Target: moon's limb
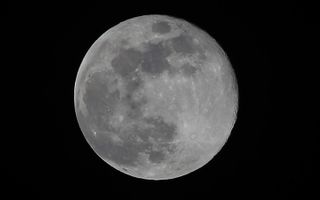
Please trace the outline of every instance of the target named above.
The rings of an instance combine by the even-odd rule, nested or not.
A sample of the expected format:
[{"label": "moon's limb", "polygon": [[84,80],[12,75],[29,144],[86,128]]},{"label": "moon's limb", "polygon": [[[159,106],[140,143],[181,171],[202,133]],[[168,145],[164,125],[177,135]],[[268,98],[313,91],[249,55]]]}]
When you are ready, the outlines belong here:
[{"label": "moon's limb", "polygon": [[[193,42],[204,49],[203,55],[193,53],[184,55],[180,53],[170,55],[167,59],[172,66],[179,69],[188,64],[202,68],[188,77],[180,73],[172,75],[165,72],[155,79],[145,74],[140,75],[144,82],[142,93],[149,100],[143,111],[144,116],[162,116],[165,120],[177,124],[179,134],[174,141],[180,149],[175,154],[169,155],[167,160],[160,164],[149,164],[146,159],[145,164],[135,167],[129,167],[118,165],[101,157],[116,168],[127,169],[122,171],[128,174],[149,179],[167,179],[171,177],[177,177],[191,172],[207,163],[222,147],[231,131],[235,118],[237,107],[237,95],[235,78],[231,66],[219,45],[206,33],[184,21],[166,16],[143,16],[123,22],[106,32],[95,42],[86,55],[79,70],[75,87],[75,101],[76,109],[84,115],[88,115],[83,98],[86,91],[85,86],[89,75],[97,71],[112,70],[111,62],[119,53],[120,48],[128,49],[135,48],[143,53],[147,51],[146,42],[155,44],[175,38],[186,32],[193,37]],[[151,24],[157,20],[165,20],[170,23],[171,31],[164,34],[156,34],[152,32]],[[119,90],[124,89],[120,85]]]}]

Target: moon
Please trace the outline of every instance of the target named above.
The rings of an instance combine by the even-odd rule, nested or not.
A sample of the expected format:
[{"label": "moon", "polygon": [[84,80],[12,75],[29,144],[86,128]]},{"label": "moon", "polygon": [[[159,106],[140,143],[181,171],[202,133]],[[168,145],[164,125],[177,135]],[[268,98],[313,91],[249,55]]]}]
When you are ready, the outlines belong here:
[{"label": "moon", "polygon": [[108,164],[119,171],[136,178],[158,180],[177,178],[191,173],[206,165],[216,155],[226,142],[235,123],[238,106],[238,88],[234,71],[225,53],[219,44],[205,31],[187,21],[170,16],[160,15],[145,15],[126,20],[111,28],[101,35],[90,48],[83,59],[76,77],[74,92],[75,111],[79,126],[86,140],[96,154]]}]

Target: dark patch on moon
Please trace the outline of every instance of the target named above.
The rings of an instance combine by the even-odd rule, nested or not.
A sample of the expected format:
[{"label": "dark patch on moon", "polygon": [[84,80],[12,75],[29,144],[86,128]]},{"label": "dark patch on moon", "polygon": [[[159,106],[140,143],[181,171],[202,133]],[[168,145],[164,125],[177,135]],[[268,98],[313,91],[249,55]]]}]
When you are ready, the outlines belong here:
[{"label": "dark patch on moon", "polygon": [[[142,152],[149,156],[149,160],[154,163],[162,163],[165,159],[165,151],[169,152],[173,152],[176,148],[175,144],[170,144],[170,138],[177,134],[175,125],[168,124],[164,123],[152,124],[152,123],[148,125],[153,125],[153,127],[141,127],[140,125],[136,125],[129,129],[122,132],[98,133],[100,136],[99,140],[97,140],[97,147],[98,151],[102,157],[108,160],[112,161],[116,164],[125,166],[130,167],[139,165],[139,159]],[[121,144],[115,143],[111,138],[111,134],[116,134],[121,138],[122,142]],[[152,140],[157,141],[156,143],[159,149],[154,150]]]},{"label": "dark patch on moon", "polygon": [[87,108],[90,118],[94,122],[96,126],[103,130],[103,129],[107,129],[105,121],[108,116],[113,112],[115,106],[120,99],[120,93],[118,90],[114,91],[113,87],[115,87],[114,84],[118,84],[116,80],[112,80],[108,74],[109,72],[102,71],[100,72],[94,72],[90,77],[86,83],[85,87],[86,91],[83,97],[83,100]]},{"label": "dark patch on moon", "polygon": [[159,151],[151,151],[149,154],[149,160],[154,163],[161,163],[161,161],[163,161],[165,157],[165,154],[163,152]]},{"label": "dark patch on moon", "polygon": [[111,65],[112,65],[115,72],[119,74],[123,77],[126,77],[134,72],[139,66],[142,61],[142,57],[143,55],[138,51],[132,48],[128,49],[121,49],[118,55],[111,61]]},{"label": "dark patch on moon", "polygon": [[157,44],[149,44],[147,50],[143,55],[143,61],[141,66],[142,72],[144,72],[150,75],[158,75],[162,73],[167,70],[170,70],[171,66],[169,63],[166,59],[171,53],[171,51],[169,48],[164,46],[162,42]]},{"label": "dark patch on moon", "polygon": [[180,35],[169,40],[170,44],[171,44],[172,48],[175,52],[180,53],[183,55],[198,54],[199,59],[202,61],[206,60],[207,58],[206,54],[205,56],[205,51],[203,47],[199,44],[195,43],[192,36],[186,33],[184,33]]},{"label": "dark patch on moon", "polygon": [[129,91],[135,91],[144,86],[142,85],[144,84],[139,75],[140,74],[133,74],[133,75],[128,77],[125,81],[126,81],[126,89]]},{"label": "dark patch on moon", "polygon": [[136,101],[133,97],[134,93],[142,87],[145,85],[138,74],[131,74],[133,75],[127,77],[127,79],[125,79],[125,87],[127,92],[126,93],[124,97],[121,101],[123,101],[121,103],[127,106],[127,116],[130,118],[135,119],[140,118],[142,114],[141,107],[147,103],[147,101],[146,97],[141,97],[143,98],[138,101]]},{"label": "dark patch on moon", "polygon": [[143,97],[141,100],[137,101],[132,98],[133,92],[128,92],[125,96],[123,100],[122,99],[122,103],[126,105],[127,107],[127,117],[131,118],[132,119],[138,119],[142,116],[143,112],[142,113],[141,107],[147,103],[147,101],[146,97]]},{"label": "dark patch on moon", "polygon": [[157,33],[164,34],[170,32],[171,28],[168,22],[164,21],[159,21],[152,24],[152,32]]},{"label": "dark patch on moon", "polygon": [[[156,118],[148,117],[150,118],[145,118],[141,119],[141,123],[142,122],[149,126],[148,127],[140,128],[142,127],[137,128],[135,132],[135,135],[139,138],[147,145],[143,152],[150,156],[150,161],[158,163],[164,161],[165,157],[165,151],[171,153],[175,150],[175,145],[169,143],[175,138],[175,136],[178,134],[176,125],[171,123],[171,124],[164,122],[162,117],[158,117]],[[158,149],[154,149],[152,148],[153,146],[152,141],[155,141],[156,144]]]},{"label": "dark patch on moon", "polygon": [[186,63],[182,65],[180,70],[181,70],[184,76],[189,77],[196,73],[198,70],[196,67],[188,63]]},{"label": "dark patch on moon", "polygon": [[173,48],[176,52],[186,54],[190,54],[195,53],[195,45],[193,43],[192,37],[186,34],[182,34],[176,37],[171,39],[171,44]]},{"label": "dark patch on moon", "polygon": [[142,150],[145,147],[142,145],[135,145],[132,139],[128,138],[129,137],[125,138],[123,135],[121,138],[124,142],[120,144],[115,143],[111,138],[111,134],[115,134],[119,135],[119,133],[110,132],[108,133],[98,132],[100,138],[96,140],[96,149],[103,158],[111,161],[119,165],[124,165],[128,167],[132,167],[137,165],[137,163],[139,156],[137,152]]},{"label": "dark patch on moon", "polygon": [[170,49],[161,42],[157,44],[147,43],[145,44],[146,48],[146,52],[141,52],[133,47],[128,49],[121,48],[118,55],[110,62],[115,72],[125,78],[138,70],[140,70],[146,74],[156,76],[167,70],[170,70],[171,66],[166,59],[171,53],[172,53]]},{"label": "dark patch on moon", "polygon": [[[189,55],[198,53],[200,60],[206,59],[206,57],[203,48],[199,45],[194,43],[193,37],[185,33],[178,36],[155,44],[151,43],[144,43],[145,51],[143,52],[133,47],[127,49],[121,46],[118,54],[111,62],[114,71],[125,79],[129,77],[133,74],[135,74],[139,71],[152,76],[157,77],[166,71],[171,75],[177,73],[173,66],[171,66],[167,59],[173,52],[181,53],[183,55]],[[192,72],[195,72],[192,67],[186,66],[185,74],[190,76]],[[126,40],[121,42],[126,43]]]},{"label": "dark patch on moon", "polygon": [[162,128],[159,130],[159,129],[157,130],[162,132],[161,138],[160,139],[164,141],[172,141],[174,138],[175,134],[172,134],[175,132],[176,126],[177,125],[173,124],[174,123],[169,124],[165,122],[164,122],[162,117],[151,117],[143,119],[143,121],[154,126],[154,127],[158,127]]}]

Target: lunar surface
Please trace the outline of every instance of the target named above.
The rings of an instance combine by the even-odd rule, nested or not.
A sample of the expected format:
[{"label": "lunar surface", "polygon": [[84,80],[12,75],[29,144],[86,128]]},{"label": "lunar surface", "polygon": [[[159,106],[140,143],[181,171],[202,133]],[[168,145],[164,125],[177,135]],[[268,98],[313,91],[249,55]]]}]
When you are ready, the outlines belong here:
[{"label": "lunar surface", "polygon": [[219,45],[209,34],[187,21],[168,16],[156,15],[147,15],[133,18],[118,24],[107,31],[95,41],[85,56],[78,71],[74,92],[75,110],[79,125],[88,143],[97,155],[111,166],[128,175],[139,178],[156,180],[177,178],[190,173],[200,168],[206,164],[215,156],[225,143],[230,134],[236,119],[238,96],[237,85],[235,75],[227,56]]}]

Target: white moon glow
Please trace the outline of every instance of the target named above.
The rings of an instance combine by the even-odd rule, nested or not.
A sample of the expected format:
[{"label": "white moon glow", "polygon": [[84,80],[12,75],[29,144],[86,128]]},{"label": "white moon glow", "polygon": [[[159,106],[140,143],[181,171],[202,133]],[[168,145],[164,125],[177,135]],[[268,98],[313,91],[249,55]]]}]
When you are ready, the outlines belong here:
[{"label": "white moon glow", "polygon": [[130,19],[121,23],[104,33],[91,47],[85,56],[79,69],[76,81],[74,95],[76,115],[82,131],[86,139],[96,154],[112,166],[129,175],[141,178],[158,180],[175,178],[192,172],[204,165],[212,159],[222,147],[229,135],[236,119],[238,95],[236,79],[231,66],[224,52],[214,39],[205,32],[183,20],[167,16],[155,15],[149,15]]}]

